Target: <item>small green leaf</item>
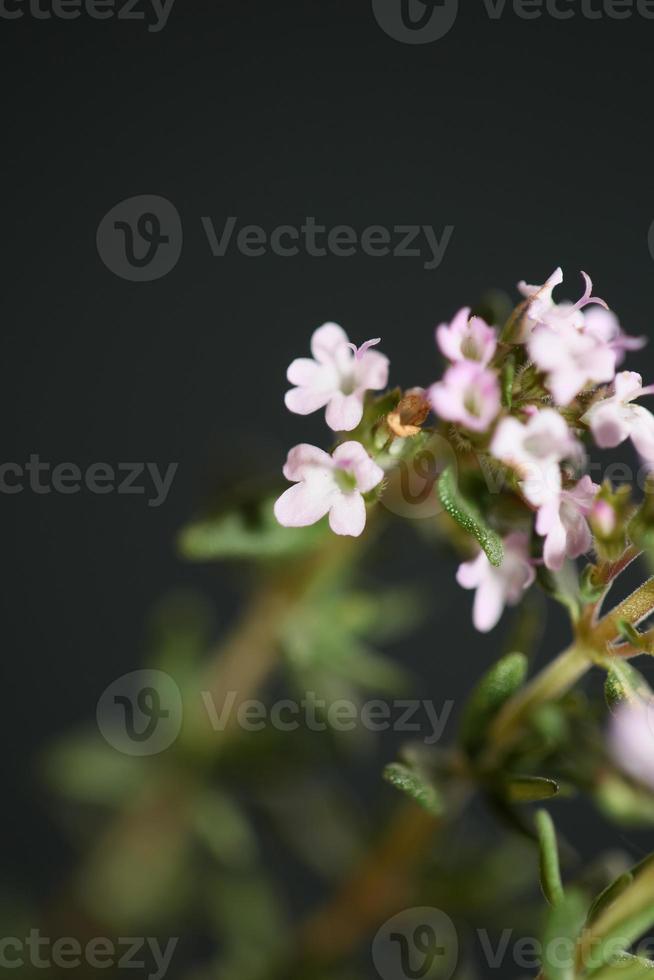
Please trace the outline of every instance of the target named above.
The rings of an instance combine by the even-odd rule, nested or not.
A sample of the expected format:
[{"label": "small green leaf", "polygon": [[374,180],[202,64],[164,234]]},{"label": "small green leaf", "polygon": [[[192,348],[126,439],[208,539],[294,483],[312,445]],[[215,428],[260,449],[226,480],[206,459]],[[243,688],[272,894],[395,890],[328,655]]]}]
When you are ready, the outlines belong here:
[{"label": "small green leaf", "polygon": [[629,662],[615,659],[612,663],[607,673],[605,684],[605,696],[608,707],[612,711],[625,701],[632,701],[652,697],[652,692],[645,678]]},{"label": "small green leaf", "polygon": [[251,511],[247,508],[229,510],[215,517],[192,523],[182,530],[178,539],[178,546],[183,557],[193,561],[203,561],[237,559],[258,559],[290,557],[309,551],[316,547],[328,532],[325,520],[305,528],[288,528],[280,526],[273,513],[274,500],[270,499],[259,504]]},{"label": "small green leaf", "polygon": [[654,966],[652,961],[645,958],[625,953],[616,957],[614,962],[593,974],[593,980],[644,980],[644,978],[651,977]]},{"label": "small green leaf", "polygon": [[548,812],[544,810],[539,810],[536,815],[536,821],[540,850],[540,873],[542,890],[548,902],[554,906],[562,902],[564,898],[564,894],[560,872],[557,839],[553,822]]},{"label": "small green leaf", "polygon": [[443,802],[437,789],[416,771],[400,763],[394,763],[385,767],[383,775],[384,779],[396,788],[405,793],[434,816],[439,816],[443,811]]},{"label": "small green leaf", "polygon": [[534,802],[550,798],[558,794],[560,786],[553,780],[545,777],[525,776],[512,776],[507,779],[505,786],[506,797],[509,802],[518,803]]},{"label": "small green leaf", "polygon": [[503,546],[502,541],[498,534],[487,526],[474,504],[464,499],[459,491],[453,466],[448,466],[441,475],[437,484],[438,495],[443,508],[461,527],[475,538],[483,549],[492,565],[499,566],[503,559]]},{"label": "small green leaf", "polygon": [[629,871],[623,873],[606,887],[595,899],[592,903],[588,913],[587,920],[588,924],[592,923],[598,916],[602,912],[612,904],[615,900],[633,880],[634,876],[633,872]]},{"label": "small green leaf", "polygon": [[195,832],[218,860],[226,867],[236,869],[253,865],[257,855],[257,840],[248,819],[241,809],[229,796],[216,790],[206,790],[194,803],[192,819]]},{"label": "small green leaf", "polygon": [[503,705],[522,685],[527,677],[528,661],[524,654],[515,652],[504,656],[491,667],[477,684],[464,708],[460,732],[462,745],[470,755],[474,755],[482,744],[489,724]]}]

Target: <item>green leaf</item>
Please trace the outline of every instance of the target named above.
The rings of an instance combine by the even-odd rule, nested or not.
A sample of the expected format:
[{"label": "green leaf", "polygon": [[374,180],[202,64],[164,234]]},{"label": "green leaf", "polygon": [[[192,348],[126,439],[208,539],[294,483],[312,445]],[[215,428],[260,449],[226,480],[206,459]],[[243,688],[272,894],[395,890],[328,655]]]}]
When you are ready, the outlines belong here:
[{"label": "green leaf", "polygon": [[598,782],[594,789],[593,795],[598,808],[611,819],[625,826],[636,827],[651,827],[654,823],[654,794],[648,789],[631,782],[618,773],[607,772]]},{"label": "green leaf", "polygon": [[475,538],[483,549],[492,565],[499,566],[502,562],[504,553],[502,541],[498,534],[487,526],[475,505],[464,499],[459,491],[453,466],[448,466],[441,475],[437,484],[438,495],[443,508],[456,522],[461,527]]},{"label": "green leaf", "polygon": [[629,663],[616,658],[607,672],[605,684],[605,696],[608,707],[613,710],[625,701],[632,701],[652,697],[652,692],[645,678]]},{"label": "green leaf", "polygon": [[56,792],[75,801],[110,806],[117,806],[137,793],[142,783],[144,770],[144,760],[132,757],[117,751],[107,743],[91,735],[71,735],[60,740],[45,754],[44,765],[46,779]]},{"label": "green leaf", "polygon": [[589,910],[587,918],[587,923],[592,923],[605,909],[609,907],[633,880],[634,876],[633,872],[627,871],[622,874],[612,882],[594,899]]},{"label": "green leaf", "polygon": [[257,839],[247,818],[239,806],[228,796],[216,790],[206,790],[195,802],[193,809],[193,823],[196,833],[214,855],[224,866],[236,869],[251,866],[255,861],[257,854]]},{"label": "green leaf", "polygon": [[463,713],[460,734],[462,744],[470,755],[474,755],[483,743],[485,734],[490,723],[503,705],[524,683],[528,669],[528,661],[523,653],[514,652],[504,656],[493,665],[480,680],[466,703]]},{"label": "green leaf", "polygon": [[514,803],[523,803],[534,802],[550,798],[558,794],[560,786],[553,780],[545,777],[527,776],[510,776],[505,783],[505,792],[507,800]]},{"label": "green leaf", "polygon": [[615,958],[614,962],[592,974],[594,980],[642,980],[642,978],[651,977],[654,966],[652,961],[645,958],[628,954],[623,954]]},{"label": "green leaf", "polygon": [[182,530],[178,538],[178,546],[182,556],[190,561],[202,561],[236,559],[263,559],[292,557],[314,549],[329,532],[325,520],[304,528],[285,528],[278,524],[273,512],[274,498],[260,503],[252,510],[245,508],[230,510],[214,517],[192,523]]},{"label": "green leaf", "polygon": [[557,839],[553,822],[548,812],[544,810],[539,810],[536,815],[536,826],[538,835],[540,851],[540,870],[541,886],[546,899],[551,905],[555,906],[563,902],[564,894],[560,872]]},{"label": "green leaf", "polygon": [[561,897],[549,912],[543,936],[543,976],[548,980],[575,980],[575,949],[576,941],[584,921],[586,910],[586,901],[579,892],[572,891],[565,896],[561,892]]},{"label": "green leaf", "polygon": [[443,811],[443,802],[440,794],[434,785],[429,782],[419,773],[400,763],[394,763],[386,766],[383,775],[385,780],[398,789],[405,793],[434,816],[440,816]]},{"label": "green leaf", "polygon": [[589,927],[585,929],[579,940],[578,959],[582,966],[589,972],[597,970],[606,964],[613,964],[617,954],[628,951],[635,941],[649,930],[654,923],[654,867],[647,863],[610,903],[606,904]]}]

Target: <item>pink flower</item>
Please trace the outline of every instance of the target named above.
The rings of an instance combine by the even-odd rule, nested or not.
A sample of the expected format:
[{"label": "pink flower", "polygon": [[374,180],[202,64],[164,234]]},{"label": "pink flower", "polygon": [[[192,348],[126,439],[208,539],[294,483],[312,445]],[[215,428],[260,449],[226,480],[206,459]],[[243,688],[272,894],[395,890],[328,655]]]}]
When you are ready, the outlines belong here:
[{"label": "pink flower", "polygon": [[431,386],[428,393],[428,398],[435,413],[444,419],[458,423],[473,431],[481,432],[486,431],[501,409],[500,389],[496,375],[491,371],[471,361],[459,361],[449,368],[441,381]]},{"label": "pink flower", "polygon": [[439,347],[444,356],[453,362],[465,360],[474,361],[486,366],[494,356],[497,344],[496,332],[483,319],[477,316],[470,317],[470,308],[466,307],[460,310],[455,316],[450,324],[442,324],[436,328],[436,340]]},{"label": "pink flower", "polygon": [[[607,308],[604,301],[592,296],[592,281],[586,273],[582,273],[586,286],[584,294],[577,303],[554,303],[552,290],[563,281],[563,274],[559,267],[542,287],[529,286],[524,283],[519,284],[519,288],[528,298],[526,313],[529,329],[527,340],[529,355],[539,369],[547,375],[547,386],[557,404],[566,405],[589,383],[600,383],[612,380],[615,372],[617,348],[614,335],[609,336],[608,323],[582,311],[587,305],[594,304]],[[595,324],[594,330],[587,328],[587,316],[591,316],[591,328]]]},{"label": "pink flower", "polygon": [[590,550],[592,542],[592,536],[586,519],[591,511],[594,499],[600,488],[594,484],[589,476],[584,476],[573,488],[560,491],[558,499],[554,498],[540,508],[537,515],[535,527],[538,534],[545,537],[543,555],[546,568],[555,571],[560,570],[566,557],[576,558]]},{"label": "pink flower", "polygon": [[621,769],[635,779],[654,790],[654,705],[644,700],[625,701],[618,709],[612,718],[609,734],[609,748],[614,760]]},{"label": "pink flower", "polygon": [[606,344],[599,341],[593,336],[577,329],[572,323],[562,323],[556,328],[542,324],[535,325],[528,341],[529,355],[539,369],[546,374],[546,385],[558,405],[568,405],[589,382],[595,384],[611,381],[615,375],[616,352]]},{"label": "pink flower", "polygon": [[637,373],[624,371],[615,376],[613,395],[595,403],[581,419],[590,427],[597,445],[602,448],[614,448],[629,437],[639,454],[650,467],[654,469],[654,417],[645,407],[630,404],[636,398],[654,393],[654,385],[643,388],[641,376]]},{"label": "pink flower", "polygon": [[457,574],[457,581],[463,588],[476,590],[473,608],[473,622],[476,629],[481,632],[488,632],[496,625],[500,618],[505,605],[514,605],[518,603],[523,593],[534,581],[535,573],[529,561],[528,548],[528,536],[520,532],[513,532],[504,539],[504,558],[500,566],[496,567],[491,564],[483,551],[474,559],[460,565]]},{"label": "pink flower", "polygon": [[562,487],[559,463],[563,460],[581,458],[581,446],[571,433],[561,415],[552,408],[532,411],[526,423],[522,423],[514,417],[505,418],[500,422],[490,446],[491,453],[516,471],[521,478],[521,489],[526,499],[534,506],[541,507],[546,504],[559,501]]},{"label": "pink flower", "polygon": [[279,524],[288,527],[301,527],[313,524],[329,513],[329,525],[336,534],[359,536],[365,527],[366,509],[362,494],[370,491],[382,481],[385,473],[370,457],[361,444],[355,441],[348,441],[338,446],[331,456],[319,448],[303,443],[290,450],[283,470],[285,478],[297,484],[284,492],[275,504],[274,512]]},{"label": "pink flower", "polygon": [[607,344],[616,354],[616,363],[620,364],[624,359],[625,351],[634,351],[642,349],[647,344],[647,338],[643,336],[637,337],[631,336],[623,332],[617,317],[611,310],[596,306],[585,312],[584,316],[586,332],[592,335],[601,342]]},{"label": "pink flower", "polygon": [[592,295],[593,284],[587,273],[581,272],[585,283],[585,292],[578,302],[572,305],[568,300],[558,304],[554,302],[553,295],[554,288],[563,282],[563,272],[559,266],[542,286],[527,285],[524,281],[518,284],[518,289],[528,300],[526,313],[529,320],[536,324],[544,324],[555,329],[560,326],[573,326],[579,330],[583,330],[585,325],[585,316],[582,312],[583,308],[591,304],[599,305],[608,310],[606,302]]},{"label": "pink flower", "polygon": [[359,349],[350,344],[344,330],[335,323],[325,323],[312,334],[311,350],[313,358],[300,358],[293,361],[288,368],[287,377],[290,383],[298,386],[286,392],[285,403],[288,409],[297,414],[306,415],[326,406],[326,422],[333,431],[350,431],[358,425],[362,418],[365,390],[381,390],[387,385],[389,361],[382,353],[368,349],[379,340],[366,341]]}]

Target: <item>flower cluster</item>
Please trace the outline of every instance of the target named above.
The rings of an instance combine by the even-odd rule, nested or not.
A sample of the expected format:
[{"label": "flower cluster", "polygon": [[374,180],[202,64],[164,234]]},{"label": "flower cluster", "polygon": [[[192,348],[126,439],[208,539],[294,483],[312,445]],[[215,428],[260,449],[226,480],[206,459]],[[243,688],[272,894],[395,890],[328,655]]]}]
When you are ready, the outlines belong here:
[{"label": "flower cluster", "polygon": [[[596,538],[613,535],[616,516],[609,488],[597,486],[583,471],[585,458],[584,439],[591,436],[598,447],[611,448],[630,438],[647,467],[654,469],[654,416],[634,400],[654,392],[635,372],[617,370],[627,351],[642,348],[645,339],[627,336],[604,301],[594,296],[591,279],[583,272],[585,291],[577,302],[556,302],[552,293],[564,280],[560,268],[541,286],[518,284],[523,299],[504,325],[492,325],[466,307],[435,329],[435,344],[447,363],[442,377],[429,387],[372,395],[387,388],[389,360],[376,349],[379,338],[355,347],[340,326],[329,322],[314,332],[311,342],[312,357],[292,361],[287,378],[294,387],[285,395],[289,410],[304,415],[324,408],[327,425],[339,435],[332,455],[304,443],[291,450],[283,474],[295,484],[276,501],[275,514],[280,523],[291,528],[311,524],[328,514],[330,526],[337,534],[360,535],[365,527],[367,507],[383,497],[386,473],[422,445],[419,439],[431,430],[447,437],[455,450],[460,479],[479,477],[489,466],[503,477],[501,492],[493,499],[478,481],[474,506],[488,526],[503,539],[503,559],[493,564],[484,549],[460,566],[456,579],[464,588],[476,590],[472,621],[483,632],[495,626],[506,604],[516,604],[534,579],[538,564],[555,574],[566,562],[590,551]],[[437,421],[430,430],[423,427],[430,410]]]}]

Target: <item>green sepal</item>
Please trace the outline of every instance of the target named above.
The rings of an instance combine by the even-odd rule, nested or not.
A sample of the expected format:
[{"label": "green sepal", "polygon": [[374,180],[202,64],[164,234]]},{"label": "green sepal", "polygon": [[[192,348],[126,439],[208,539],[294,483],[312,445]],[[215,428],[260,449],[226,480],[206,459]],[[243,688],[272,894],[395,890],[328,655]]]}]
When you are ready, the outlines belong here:
[{"label": "green sepal", "polygon": [[540,876],[541,886],[544,896],[551,905],[556,906],[564,901],[564,892],[560,872],[558,849],[555,827],[549,813],[544,810],[539,810],[536,815],[536,827],[538,836],[540,852]]},{"label": "green sepal", "polygon": [[383,773],[383,778],[397,789],[403,792],[434,816],[440,816],[443,812],[443,801],[438,789],[420,773],[401,763],[393,763],[386,766]]},{"label": "green sepal", "polygon": [[482,548],[492,565],[499,566],[503,559],[504,553],[502,541],[498,534],[487,526],[474,504],[464,499],[459,490],[453,466],[448,466],[441,475],[437,484],[437,490],[440,502],[445,510],[456,523],[475,538]]},{"label": "green sepal", "polygon": [[502,403],[505,408],[511,409],[512,405],[513,388],[515,377],[515,355],[512,353],[507,356],[502,370],[501,377]]},{"label": "green sepal", "polygon": [[503,705],[523,684],[526,678],[528,669],[528,661],[524,653],[514,652],[506,655],[496,662],[483,676],[474,689],[464,708],[460,730],[461,743],[469,755],[474,755],[483,744],[485,735],[490,723]]},{"label": "green sepal", "polygon": [[597,566],[588,563],[583,569],[579,581],[579,595],[581,602],[585,604],[597,602],[606,590],[607,587],[605,583],[598,583],[595,579],[597,572]]}]

